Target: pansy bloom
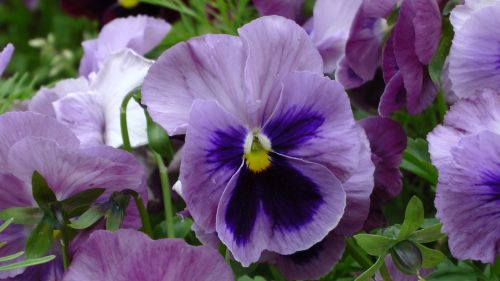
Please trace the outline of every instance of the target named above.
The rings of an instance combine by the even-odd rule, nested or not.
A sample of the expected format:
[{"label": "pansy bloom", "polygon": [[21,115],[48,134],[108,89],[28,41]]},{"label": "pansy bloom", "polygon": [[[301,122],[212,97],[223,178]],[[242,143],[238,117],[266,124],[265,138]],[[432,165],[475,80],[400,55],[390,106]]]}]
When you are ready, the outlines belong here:
[{"label": "pansy bloom", "polygon": [[[13,112],[0,115],[0,210],[16,207],[37,207],[32,194],[32,176],[35,171],[42,175],[58,200],[63,200],[90,188],[104,188],[105,192],[99,200],[107,200],[112,192],[127,189],[133,190],[145,197],[145,178],[142,166],[128,153],[108,147],[81,148],[78,140],[72,132],[53,118],[35,113],[29,112]],[[44,281],[61,280],[62,268],[61,257],[44,265],[7,271],[0,271],[0,279],[11,278],[15,280],[39,280]],[[24,249],[27,237],[31,230],[29,226],[12,225],[4,232],[0,233],[0,240],[6,242],[8,246],[0,248],[0,256],[6,256]],[[138,218],[136,207],[131,205],[127,210],[127,216],[130,215],[129,227],[138,227],[137,221],[132,218]],[[57,249],[52,249],[51,253],[58,254]]]},{"label": "pansy bloom", "polygon": [[228,281],[235,280],[229,266],[217,251],[207,246],[194,247],[179,239],[170,239],[152,240],[144,234],[138,231],[122,229],[114,233],[102,230],[94,232],[86,242],[82,244],[75,256],[70,266],[62,281],[106,281],[110,280],[119,281],[142,280],[183,281]]},{"label": "pansy bloom", "polygon": [[455,33],[450,52],[449,61],[449,75],[454,93],[460,98],[467,97],[475,94],[485,88],[500,89],[500,67],[499,52],[497,40],[491,40],[498,36],[498,30],[500,27],[500,1],[467,1],[464,6],[458,6],[452,11],[452,16]]},{"label": "pansy bloom", "polygon": [[490,90],[486,90],[474,96],[457,101],[447,114],[443,125],[436,127],[428,137],[430,152],[433,164],[439,169],[439,182],[437,188],[435,203],[437,210],[436,216],[440,219],[443,225],[442,231],[447,234],[451,252],[456,258],[480,260],[485,263],[493,263],[500,252],[500,215],[498,208],[500,201],[500,177],[499,173],[500,161],[500,93]]},{"label": "pansy bloom", "polygon": [[322,76],[323,66],[321,57],[305,31],[292,21],[276,16],[259,18],[239,29],[239,37],[224,35],[206,35],[179,44],[166,51],[151,68],[144,82],[142,99],[153,119],[164,127],[170,135],[187,133],[180,175],[183,196],[189,211],[199,228],[208,233],[215,232],[242,264],[247,265],[258,260],[264,250],[286,255],[307,249],[323,239],[342,220],[346,203],[346,192],[342,183],[349,179],[358,166],[362,145],[366,138],[356,127],[347,96],[339,84]]},{"label": "pansy bloom", "polygon": [[252,0],[255,6],[261,15],[265,16],[274,15],[282,16],[290,19],[295,20],[299,19],[302,9],[305,0]]},{"label": "pansy bloom", "polygon": [[11,59],[12,55],[14,51],[14,47],[12,44],[8,44],[0,53],[0,76],[2,75]]},{"label": "pansy bloom", "polygon": [[383,65],[384,79],[387,85],[380,102],[379,109],[380,115],[387,116],[404,106],[410,114],[417,114],[424,110],[432,101],[437,93],[437,87],[432,81],[427,70],[427,66],[431,60],[438,46],[441,32],[441,14],[439,6],[436,0],[404,0],[401,6],[397,22],[384,50],[383,57]]}]

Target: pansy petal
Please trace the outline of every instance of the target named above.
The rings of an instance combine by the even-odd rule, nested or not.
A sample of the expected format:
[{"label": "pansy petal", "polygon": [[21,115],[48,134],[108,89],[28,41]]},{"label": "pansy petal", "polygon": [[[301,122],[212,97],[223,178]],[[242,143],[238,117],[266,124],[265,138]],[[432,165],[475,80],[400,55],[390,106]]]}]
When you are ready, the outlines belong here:
[{"label": "pansy petal", "polygon": [[309,249],[285,256],[276,255],[276,265],[282,274],[289,280],[314,280],[318,279],[331,271],[336,262],[340,260],[343,254],[345,246],[345,238],[332,232],[326,237],[326,238]]},{"label": "pansy petal", "polygon": [[61,281],[64,273],[63,260],[60,255],[56,255],[55,259],[49,262],[35,266],[31,266],[25,269],[23,273],[14,277],[5,281],[24,281],[28,280],[45,281]]},{"label": "pansy petal", "polygon": [[32,193],[31,186],[26,185],[25,183],[10,173],[0,172],[0,210],[1,210],[13,207],[23,207],[32,205],[31,195]]},{"label": "pansy petal", "polygon": [[213,101],[203,101],[199,100],[194,103],[190,118],[190,124],[186,138],[183,155],[183,162],[181,166],[180,177],[182,184],[182,193],[190,213],[198,225],[207,232],[215,231],[216,210],[225,187],[233,175],[243,163],[244,145],[247,130],[239,120],[226,111]]},{"label": "pansy petal", "polygon": [[[91,88],[96,94],[96,99],[100,102],[105,121],[105,144],[115,147],[119,147],[123,143],[120,124],[120,110],[121,104],[126,95],[133,91],[140,86],[152,62],[143,58],[130,50],[125,50],[109,57],[93,82]],[[128,102],[127,111],[127,121],[131,145],[134,147],[147,144],[146,119],[142,107],[132,100]]]},{"label": "pansy petal", "polygon": [[[0,257],[3,257],[17,253],[25,249],[26,239],[26,235],[22,225],[11,225],[0,234],[0,241],[7,244],[0,248]],[[11,270],[4,271],[0,271],[0,280],[9,280],[7,281],[15,280],[24,275],[21,273],[25,272],[26,268],[20,268]],[[0,262],[0,266],[3,266],[17,262],[21,262],[25,257],[20,257],[13,260],[6,262]],[[23,279],[26,280],[34,280],[32,279]]]},{"label": "pansy petal", "polygon": [[53,103],[53,104],[57,119],[71,129],[79,139],[82,145],[86,146],[101,145],[104,143],[103,134],[105,125],[104,122],[104,117],[100,105],[96,99],[95,95],[87,93],[79,93],[77,94],[69,94]]},{"label": "pansy petal", "polygon": [[437,208],[437,216],[443,224],[443,232],[448,234],[450,250],[456,258],[480,260],[484,263],[494,263],[496,258],[500,253],[500,212],[498,208],[500,201],[500,174],[498,170],[500,166],[500,135],[485,131],[477,135],[464,138],[457,147],[452,148],[452,154],[456,165],[448,165],[441,168],[439,182],[435,204]]},{"label": "pansy petal", "polygon": [[242,42],[238,37],[226,35],[206,35],[179,43],[162,54],[149,71],[142,88],[142,103],[148,107],[148,111],[153,119],[164,128],[171,135],[184,134],[188,125],[189,114],[194,99],[209,99],[216,100],[224,108],[239,117],[246,119],[244,86],[243,77],[243,67],[245,59]]},{"label": "pansy petal", "polygon": [[97,72],[102,66],[108,56],[125,49],[131,49],[137,53],[143,55],[151,50],[161,42],[171,27],[168,23],[161,19],[140,15],[142,16],[132,16],[125,18],[116,19],[104,26],[97,39],[82,42],[85,51],[81,62],[80,71],[80,75],[87,76],[93,72]]},{"label": "pansy petal", "polygon": [[436,0],[412,0],[415,12],[415,17],[413,21],[415,28],[415,50],[420,62],[425,65],[429,64],[439,44],[441,33],[441,13],[438,4]]},{"label": "pansy petal", "polygon": [[71,93],[84,93],[89,91],[89,83],[87,79],[82,77],[75,79],[69,79],[63,80],[59,82],[52,88],[46,88],[42,87],[35,95],[31,100],[29,104],[29,110],[50,116],[56,116],[53,106],[53,102]]},{"label": "pansy petal", "polygon": [[452,24],[455,32],[461,29],[473,13],[474,11],[499,4],[500,2],[499,0],[462,0],[462,4],[457,6],[451,11],[450,16],[450,21]]},{"label": "pansy petal", "polygon": [[342,180],[346,179],[358,164],[357,160],[360,148],[360,144],[348,98],[341,85],[325,77],[311,73],[302,72],[291,74],[285,79],[283,92],[274,113],[263,127],[263,133],[270,139],[273,150],[281,154],[314,162],[321,164],[330,169],[338,177]]},{"label": "pansy petal", "polygon": [[38,171],[45,179],[50,187],[56,195],[58,199],[63,199],[82,191],[91,188],[105,188],[108,195],[114,191],[119,191],[125,189],[137,189],[136,187],[141,185],[143,180],[141,175],[141,171],[137,171],[137,167],[133,165],[127,165],[115,162],[104,158],[91,156],[66,147],[61,147],[55,141],[40,138],[28,137],[16,143],[10,150],[8,157],[8,165],[12,172],[19,178],[25,182],[31,182],[31,178],[34,171]]},{"label": "pansy petal", "polygon": [[[498,34],[500,26],[500,5],[496,5],[487,8],[481,9],[473,13],[462,28],[455,33],[450,53],[450,63],[449,67],[450,79],[452,83],[452,88],[456,95],[461,98],[474,95],[480,90],[486,88],[498,89],[500,86],[500,61],[499,57],[500,53],[497,40],[490,40]],[[481,45],[481,48],[476,47]]]},{"label": "pansy petal", "polygon": [[290,73],[297,71],[309,71],[319,74],[323,74],[323,64],[321,56],[306,32],[293,21],[277,16],[270,16],[257,19],[241,27],[238,31],[244,43],[244,48],[247,55],[246,59],[245,74],[247,86],[250,91],[249,101],[256,111],[251,116],[255,116],[250,125],[255,126],[262,126],[265,121],[272,113],[278,101],[282,87],[282,80]]},{"label": "pansy petal", "polygon": [[13,45],[9,43],[0,53],[0,76],[2,75],[10,61],[13,53],[14,51],[14,47]]},{"label": "pansy petal", "polygon": [[294,20],[298,18],[300,14],[304,0],[252,0],[255,6],[261,15],[265,16],[272,15],[277,15],[285,17]]},{"label": "pansy petal", "polygon": [[335,80],[342,84],[342,86],[346,89],[351,89],[359,87],[365,82],[363,78],[362,78],[354,72],[354,71],[350,66],[348,60],[344,56],[340,61],[337,69],[335,72]]},{"label": "pansy petal", "polygon": [[234,280],[231,270],[217,251],[205,246],[194,247],[187,244],[183,241],[178,239],[169,239],[151,240],[144,234],[138,231],[121,229],[116,232],[98,231],[94,232],[86,243],[82,245],[76,254],[70,267],[63,281],[102,281],[113,280],[117,281],[140,280],[185,281],[195,280],[206,281],[227,281]]},{"label": "pansy petal", "polygon": [[346,195],[339,180],[327,169],[321,165],[272,153],[272,164],[268,169],[258,173],[251,172],[246,166],[242,166],[228,184],[221,198],[217,212],[217,232],[219,237],[232,253],[234,258],[246,266],[260,259],[262,251],[267,250],[282,254],[291,254],[298,251],[308,249],[321,240],[337,225],[343,214],[346,203]]},{"label": "pansy petal", "polygon": [[79,147],[79,142],[75,135],[66,127],[53,118],[39,114],[30,112],[12,112],[1,115],[0,118],[0,167],[4,165],[7,159],[8,152],[12,145],[24,138],[30,136],[34,136],[53,140],[62,145],[74,149]]},{"label": "pansy petal", "polygon": [[388,116],[395,111],[403,107],[406,103],[406,91],[404,85],[403,77],[400,72],[399,72],[394,75],[386,86],[384,92],[381,97],[378,110],[380,115],[384,117]]}]

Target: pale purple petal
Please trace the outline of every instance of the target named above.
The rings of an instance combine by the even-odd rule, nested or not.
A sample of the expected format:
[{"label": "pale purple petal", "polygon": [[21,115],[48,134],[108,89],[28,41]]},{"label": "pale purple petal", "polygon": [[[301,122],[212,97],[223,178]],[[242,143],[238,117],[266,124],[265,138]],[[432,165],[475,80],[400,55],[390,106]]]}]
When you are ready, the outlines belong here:
[{"label": "pale purple petal", "polygon": [[[449,57],[450,64],[449,69],[452,88],[456,95],[461,98],[477,94],[477,92],[485,88],[491,88],[496,89],[500,88],[500,50],[498,47],[499,42],[496,38],[497,31],[500,27],[500,4],[486,8],[480,9],[472,13],[462,28],[455,33]],[[476,47],[481,45],[481,48]]]},{"label": "pale purple petal", "polygon": [[451,12],[450,17],[450,21],[452,24],[455,32],[457,32],[463,27],[466,22],[474,12],[481,9],[499,4],[500,2],[499,0],[465,0],[465,4],[457,5]]},{"label": "pale purple petal", "polygon": [[87,41],[83,41],[84,55],[81,62],[80,71],[80,75],[87,76],[93,72],[97,72],[102,66],[108,56],[126,49],[130,49],[141,55],[143,55],[151,50],[161,42],[172,26],[163,20],[147,16],[133,16],[126,18],[122,18],[116,19],[104,26],[97,39]]},{"label": "pale purple petal", "polygon": [[173,239],[150,240],[145,234],[131,230],[120,230],[116,232],[98,231],[94,232],[86,243],[82,245],[76,254],[68,271],[63,280],[68,281],[104,281],[113,280],[118,281],[141,280],[186,281],[196,280],[203,281],[226,281],[235,280],[229,267],[217,251],[205,246],[194,247],[187,244],[183,240]]},{"label": "pale purple petal", "polygon": [[236,260],[247,266],[251,263],[258,261],[264,250],[286,255],[307,249],[319,242],[337,225],[344,212],[346,196],[341,183],[330,171],[321,165],[275,154],[271,154],[273,164],[268,170],[254,175],[246,166],[242,166],[229,182],[221,198],[217,212],[217,232],[221,240],[230,250]]},{"label": "pale purple petal", "polygon": [[13,45],[9,43],[0,53],[0,76],[2,75],[10,61],[13,53],[14,51],[14,47]]},{"label": "pale purple petal", "polygon": [[237,116],[245,118],[245,94],[243,78],[243,71],[245,60],[242,41],[237,37],[226,35],[206,35],[177,44],[163,53],[150,69],[142,87],[142,103],[148,107],[148,111],[153,119],[164,128],[170,135],[179,134],[184,134],[188,125],[189,115],[193,101],[197,99],[209,99],[218,101],[224,108]]},{"label": "pale purple petal", "polygon": [[298,19],[299,16],[302,9],[303,4],[304,0],[252,0],[255,6],[261,15],[265,16],[272,15],[277,15],[285,17],[294,20]]}]

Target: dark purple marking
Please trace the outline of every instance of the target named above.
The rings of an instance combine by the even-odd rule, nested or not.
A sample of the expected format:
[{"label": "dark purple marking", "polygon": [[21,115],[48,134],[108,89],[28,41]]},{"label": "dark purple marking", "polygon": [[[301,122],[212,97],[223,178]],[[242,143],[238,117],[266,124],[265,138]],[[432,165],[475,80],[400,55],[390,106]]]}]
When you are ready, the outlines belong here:
[{"label": "dark purple marking", "polygon": [[225,221],[232,233],[237,244],[241,246],[247,243],[252,233],[261,205],[263,212],[271,223],[274,231],[294,231],[311,222],[318,209],[324,202],[316,183],[289,164],[287,160],[282,156],[272,153],[272,165],[265,171],[258,173],[250,172],[246,166],[242,168],[232,195],[229,201],[225,217]]},{"label": "dark purple marking", "polygon": [[310,248],[306,250],[296,252],[296,253],[287,256],[285,257],[289,259],[296,264],[301,265],[307,264],[315,260],[316,259],[318,259],[321,252],[324,248],[325,240],[322,240],[322,241],[314,245]]},{"label": "dark purple marking", "polygon": [[273,151],[284,153],[297,148],[302,144],[317,136],[319,132],[321,125],[325,122],[325,118],[320,114],[314,111],[310,108],[306,108],[294,106],[283,112],[272,117],[272,119],[264,126],[263,131],[264,133],[271,141]]},{"label": "dark purple marking", "polygon": [[495,173],[490,171],[486,171],[482,176],[482,182],[478,185],[481,186],[485,186],[490,190],[485,190],[483,195],[489,198],[487,201],[490,202],[495,201],[499,201],[500,203],[500,173]]},{"label": "dark purple marking", "polygon": [[212,145],[206,149],[206,160],[208,163],[213,165],[212,172],[222,168],[234,169],[234,170],[238,169],[242,162],[244,151],[244,142],[246,135],[246,129],[241,126],[239,127],[232,127],[222,130],[217,130],[210,139]]}]

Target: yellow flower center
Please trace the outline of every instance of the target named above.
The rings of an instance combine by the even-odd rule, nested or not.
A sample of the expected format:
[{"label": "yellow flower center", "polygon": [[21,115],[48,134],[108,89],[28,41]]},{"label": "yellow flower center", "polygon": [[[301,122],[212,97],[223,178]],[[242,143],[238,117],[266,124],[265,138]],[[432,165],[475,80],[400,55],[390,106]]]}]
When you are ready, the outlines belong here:
[{"label": "yellow flower center", "polygon": [[264,171],[271,166],[271,159],[269,153],[271,150],[271,144],[269,139],[265,135],[261,134],[258,130],[254,130],[254,131],[248,134],[245,140],[245,151],[244,156],[246,164],[250,171],[255,173],[259,173]]},{"label": "yellow flower center", "polygon": [[123,7],[129,9],[136,7],[139,3],[141,1],[137,0],[118,0],[119,4]]}]

